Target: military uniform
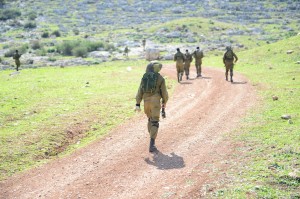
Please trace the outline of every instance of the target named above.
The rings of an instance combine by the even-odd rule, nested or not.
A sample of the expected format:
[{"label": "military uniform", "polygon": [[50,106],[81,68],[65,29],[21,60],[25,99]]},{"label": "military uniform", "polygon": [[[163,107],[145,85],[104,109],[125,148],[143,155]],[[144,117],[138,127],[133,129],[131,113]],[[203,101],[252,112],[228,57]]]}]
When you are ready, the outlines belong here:
[{"label": "military uniform", "polygon": [[176,65],[177,73],[178,82],[180,82],[182,79],[183,74],[184,70],[184,64],[185,58],[183,53],[181,53],[179,49],[177,49],[177,52],[174,56],[174,61],[176,61]]},{"label": "military uniform", "polygon": [[190,65],[193,60],[192,55],[187,51],[186,50],[185,57],[184,68],[185,74],[187,79],[189,79],[189,75]]},{"label": "military uniform", "polygon": [[[151,139],[150,140],[150,146],[149,151],[152,152],[156,149],[155,144],[155,140],[157,136],[159,125],[160,112],[162,103],[164,107],[168,100],[168,94],[166,86],[165,79],[158,73],[160,69],[158,71],[152,68],[149,64],[145,72],[157,72],[158,76],[155,89],[154,92],[150,93],[144,93],[143,89],[142,88],[142,81],[141,83],[136,96],[136,106],[139,107],[142,100],[143,98],[144,100],[144,111],[148,118],[148,131]],[[161,65],[160,63],[160,67],[161,69]]]},{"label": "military uniform", "polygon": [[144,52],[145,51],[146,41],[146,39],[143,39],[142,42]]},{"label": "military uniform", "polygon": [[15,61],[16,66],[16,70],[18,71],[21,63],[20,62],[21,53],[20,55],[17,50],[16,52],[13,56],[13,58]]},{"label": "military uniform", "polygon": [[228,48],[227,46],[226,50],[227,50],[224,54],[223,58],[223,62],[225,66],[226,70],[225,75],[226,81],[228,81],[228,71],[230,71],[230,79],[231,77],[230,81],[233,82],[233,74],[234,62],[237,62],[238,61],[238,57],[236,55],[229,46]]},{"label": "military uniform", "polygon": [[127,58],[128,56],[129,50],[127,46],[126,46],[124,50],[124,54]]},{"label": "military uniform", "polygon": [[197,48],[197,50],[192,53],[194,54],[192,54],[195,59],[195,64],[197,75],[197,77],[201,77],[201,73],[202,71],[201,67],[202,63],[202,59],[204,56],[203,52],[199,50],[201,49]]}]

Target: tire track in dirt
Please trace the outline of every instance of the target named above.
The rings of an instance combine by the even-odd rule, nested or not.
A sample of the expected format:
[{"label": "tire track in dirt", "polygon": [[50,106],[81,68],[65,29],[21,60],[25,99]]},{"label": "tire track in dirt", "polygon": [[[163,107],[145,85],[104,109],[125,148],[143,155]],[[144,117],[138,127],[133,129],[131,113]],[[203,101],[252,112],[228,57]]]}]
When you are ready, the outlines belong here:
[{"label": "tire track in dirt", "polygon": [[[76,152],[70,156],[63,158],[9,179],[0,183],[0,198],[110,198],[159,198],[164,197],[177,198],[190,196],[201,195],[200,191],[206,183],[220,180],[219,178],[227,168],[226,160],[234,149],[234,145],[223,136],[237,127],[240,120],[246,112],[256,101],[254,90],[244,77],[240,75],[235,75],[235,79],[239,81],[234,84],[224,81],[224,71],[219,69],[204,68],[204,78],[185,81],[176,87],[174,94],[167,105],[167,118],[161,121],[158,137],[156,142],[159,152],[155,154],[148,153],[149,138],[147,131],[145,115],[141,114],[116,128],[104,138]],[[176,78],[175,65],[164,66],[162,73],[172,78]],[[195,74],[193,69],[191,74]]]}]

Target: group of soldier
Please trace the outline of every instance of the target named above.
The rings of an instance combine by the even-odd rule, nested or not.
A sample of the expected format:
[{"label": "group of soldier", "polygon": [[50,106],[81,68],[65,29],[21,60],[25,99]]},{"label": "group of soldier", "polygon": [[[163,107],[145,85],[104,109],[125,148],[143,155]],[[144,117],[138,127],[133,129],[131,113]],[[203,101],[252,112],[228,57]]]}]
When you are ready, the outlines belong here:
[{"label": "group of soldier", "polygon": [[[192,63],[194,57],[195,61],[195,65],[196,69],[197,77],[202,77],[202,67],[201,69],[202,63],[202,59],[204,56],[203,50],[202,52],[198,46],[194,52],[191,55],[187,49],[184,55],[179,48],[177,48],[177,52],[174,56],[174,61],[176,61],[177,78],[178,82],[182,81],[183,74],[185,73],[187,81],[189,78],[190,69],[191,61]],[[227,82],[228,80],[228,73],[230,70],[230,81],[233,82],[233,70],[234,62],[237,62],[238,58],[230,46],[227,46],[223,58],[223,62],[226,69],[225,76]]]},{"label": "group of soldier", "polygon": [[[155,144],[155,140],[157,136],[159,125],[160,111],[162,107],[162,116],[164,119],[165,115],[164,109],[166,108],[166,104],[168,100],[168,92],[167,92],[165,80],[159,73],[162,67],[162,64],[157,62],[151,62],[147,67],[146,72],[143,77],[136,96],[136,111],[141,111],[140,106],[141,101],[144,100],[144,111],[147,116],[148,120],[148,131],[150,138],[149,152],[153,152],[157,151]],[[204,56],[203,52],[198,46],[195,51],[191,55],[187,49],[185,54],[181,53],[179,47],[174,57],[174,61],[176,61],[177,78],[179,83],[181,80],[185,71],[186,78],[188,81],[189,75],[190,65],[194,57],[195,62],[197,77],[201,77],[201,71],[202,59]],[[233,71],[234,63],[237,62],[238,58],[230,46],[228,46],[223,56],[223,62],[226,69],[225,76],[226,81],[228,81],[228,73],[230,70],[230,81],[233,82]],[[153,89],[149,91],[146,90],[145,87],[151,84],[150,80],[155,81]]]},{"label": "group of soldier", "polygon": [[182,78],[185,71],[186,78],[188,81],[189,77],[189,74],[191,62],[193,61],[193,56],[195,60],[196,71],[197,73],[197,77],[201,77],[201,71],[202,59],[204,56],[203,52],[198,46],[194,52],[191,55],[187,49],[184,55],[178,47],[175,55],[174,56],[174,61],[176,61],[177,78],[178,82],[182,81]]}]

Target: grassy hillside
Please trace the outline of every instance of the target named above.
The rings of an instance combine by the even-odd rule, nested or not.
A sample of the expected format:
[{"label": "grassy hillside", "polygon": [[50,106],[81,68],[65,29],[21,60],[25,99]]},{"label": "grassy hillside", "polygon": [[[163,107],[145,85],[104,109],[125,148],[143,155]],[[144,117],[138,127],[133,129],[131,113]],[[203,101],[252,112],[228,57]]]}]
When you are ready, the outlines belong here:
[{"label": "grassy hillside", "polygon": [[[289,39],[273,44],[238,53],[239,61],[234,70],[245,74],[251,81],[251,83],[257,90],[261,99],[260,104],[255,107],[253,111],[244,121],[244,127],[236,132],[235,139],[243,142],[245,146],[239,149],[238,162],[232,162],[233,166],[229,175],[232,182],[228,182],[225,189],[221,189],[213,195],[223,198],[300,198],[300,191],[300,120],[300,65],[295,63],[300,60],[300,36],[296,36]],[[220,58],[211,57],[206,60],[207,65],[223,65]],[[284,114],[289,114],[292,118],[290,122],[280,118]],[[278,96],[279,101],[273,101],[271,96]],[[290,55],[286,52],[290,50],[294,51]]]},{"label": "grassy hillside", "polygon": [[[22,70],[20,74],[16,75],[9,75],[12,71],[3,71],[0,75],[0,152],[0,180],[15,173],[46,161],[62,153],[67,153],[94,140],[99,138],[107,133],[110,129],[123,122],[134,114],[133,109],[135,102],[135,96],[141,76],[145,69],[145,62],[140,61],[136,62],[122,62],[106,63],[90,67],[49,68],[31,69]],[[131,72],[127,71],[128,66],[132,67]]]}]

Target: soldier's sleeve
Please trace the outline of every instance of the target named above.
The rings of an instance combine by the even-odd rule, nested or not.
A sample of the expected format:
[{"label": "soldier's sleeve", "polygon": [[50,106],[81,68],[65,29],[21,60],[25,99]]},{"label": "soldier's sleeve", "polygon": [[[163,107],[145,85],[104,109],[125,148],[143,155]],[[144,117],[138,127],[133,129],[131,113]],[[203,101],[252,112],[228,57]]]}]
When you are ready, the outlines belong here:
[{"label": "soldier's sleeve", "polygon": [[163,104],[166,104],[168,100],[168,93],[165,81],[165,80],[164,78],[161,85],[161,89],[162,101]]},{"label": "soldier's sleeve", "polygon": [[174,61],[176,61],[176,53],[174,56]]},{"label": "soldier's sleeve", "polygon": [[141,83],[138,90],[136,97],[136,104],[140,104],[143,98],[143,93],[144,95],[142,88],[142,81]]},{"label": "soldier's sleeve", "polygon": [[225,65],[225,54],[227,53],[224,53],[223,58],[223,62]]}]

